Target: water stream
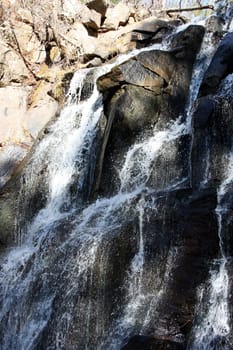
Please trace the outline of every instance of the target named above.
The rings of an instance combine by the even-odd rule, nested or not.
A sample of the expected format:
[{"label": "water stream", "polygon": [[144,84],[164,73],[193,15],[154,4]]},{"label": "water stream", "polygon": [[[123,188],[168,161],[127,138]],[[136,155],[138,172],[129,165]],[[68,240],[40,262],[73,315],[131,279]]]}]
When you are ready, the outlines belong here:
[{"label": "water stream", "polygon": [[231,348],[228,338],[231,329],[230,324],[229,297],[229,289],[228,260],[229,256],[227,256],[224,239],[224,216],[228,213],[227,202],[224,203],[224,198],[229,188],[232,184],[233,178],[233,170],[232,155],[230,155],[227,161],[228,163],[228,167],[224,178],[218,190],[218,204],[216,210],[218,229],[219,245],[220,257],[214,262],[210,272],[210,279],[207,294],[208,302],[204,298],[202,303],[200,306],[201,312],[198,313],[203,317],[199,320],[195,330],[195,338],[189,349],[196,350],[227,350]]},{"label": "water stream", "polygon": [[[117,193],[108,198],[98,198],[92,203],[86,203],[85,190],[89,191],[92,185],[96,158],[95,148],[98,138],[103,110],[102,95],[97,91],[96,80],[115,66],[140,52],[136,50],[128,55],[121,56],[116,62],[97,69],[88,69],[77,72],[72,79],[66,104],[56,122],[48,127],[47,134],[39,143],[22,177],[22,186],[19,199],[21,209],[17,227],[17,246],[2,258],[2,266],[0,272],[0,338],[2,350],[44,350],[40,346],[41,339],[46,339],[46,350],[67,350],[80,349],[119,350],[133,334],[144,334],[150,329],[157,306],[165,291],[178,251],[170,248],[166,256],[164,278],[158,278],[158,282],[149,283],[146,279],[147,242],[145,228],[151,218],[149,214],[157,215],[157,193],[162,190],[165,194],[183,187],[186,179],[178,175],[165,183],[163,179],[166,170],[154,168],[153,163],[163,155],[172,158],[178,151],[175,145],[169,156],[169,147],[182,137],[191,133],[191,108],[196,98],[203,74],[213,54],[214,49],[207,50],[211,39],[207,36],[200,51],[191,83],[189,98],[184,116],[169,124],[162,130],[153,129],[153,133],[137,142],[127,150],[123,163],[118,171],[120,185]],[[226,208],[222,205],[222,199],[228,186],[232,180],[231,173],[223,181],[218,192],[218,206],[216,210],[221,255],[211,275],[209,308],[206,317],[202,320],[196,333],[192,350],[217,349],[211,346],[213,339],[229,334],[228,285],[227,262],[222,235],[222,214]],[[31,203],[30,199],[39,188],[43,188],[39,205],[35,216],[29,215]],[[161,178],[161,186],[151,188],[150,179],[158,173]],[[151,47],[143,50],[161,49],[168,50],[166,44]],[[160,229],[152,233],[155,236],[161,234]],[[113,290],[109,291],[110,282]],[[126,267],[122,270],[123,261]],[[79,329],[74,328],[78,323]]]}]

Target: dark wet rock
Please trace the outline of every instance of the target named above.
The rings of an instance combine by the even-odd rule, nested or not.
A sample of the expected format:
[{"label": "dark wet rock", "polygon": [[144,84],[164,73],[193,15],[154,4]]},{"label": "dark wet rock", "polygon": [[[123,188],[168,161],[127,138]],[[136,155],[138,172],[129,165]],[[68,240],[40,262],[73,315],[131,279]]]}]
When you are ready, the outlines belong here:
[{"label": "dark wet rock", "polygon": [[152,211],[148,210],[147,214],[150,218],[150,222],[144,222],[144,241],[146,273],[144,288],[145,293],[149,293],[154,289],[154,294],[161,293],[156,305],[155,310],[150,312],[153,314],[148,331],[150,335],[167,337],[172,334],[182,339],[187,337],[189,333],[194,319],[195,307],[197,300],[197,289],[200,284],[204,283],[208,277],[209,269],[209,264],[214,258],[218,256],[218,248],[217,221],[215,213],[216,201],[217,198],[215,188],[203,191],[179,190],[168,193],[158,193],[156,203],[156,211]]},{"label": "dark wet rock", "polygon": [[206,31],[212,33],[216,36],[218,36],[222,35],[222,33],[224,22],[223,18],[221,16],[213,15],[206,20]]},{"label": "dark wet rock", "polygon": [[104,17],[107,9],[108,8],[108,4],[106,0],[91,0],[86,3],[86,5],[90,10],[94,10],[99,13],[100,13],[102,17]]},{"label": "dark wet rock", "polygon": [[14,193],[10,193],[4,192],[6,193],[0,193],[0,254],[5,247],[14,241],[15,221],[15,217],[17,210],[17,201],[16,194]]},{"label": "dark wet rock", "polygon": [[228,162],[227,157],[231,151],[233,127],[232,120],[232,112],[233,105],[232,100],[233,99],[216,95],[213,97],[204,97],[198,100],[196,109],[193,113],[193,131],[192,156],[192,185],[195,187],[211,185],[218,186],[225,175],[226,167]]},{"label": "dark wet rock", "polygon": [[216,93],[221,81],[229,74],[233,72],[233,33],[229,33],[224,36],[221,42],[204,76],[199,92],[199,96],[203,96]]},{"label": "dark wet rock", "polygon": [[147,21],[138,26],[138,28],[134,29],[132,33],[131,41],[133,41],[137,42],[137,48],[139,48],[143,47],[148,44],[151,44],[161,42],[163,38],[171,32],[176,24],[177,23],[162,21],[164,20],[154,19],[156,20]]},{"label": "dark wet rock", "polygon": [[[172,50],[168,51],[150,50],[152,51],[143,52],[114,68],[107,74],[99,78],[97,82],[99,90],[103,93],[106,119],[108,120],[101,153],[96,172],[94,191],[103,194],[109,193],[117,188],[119,184],[117,171],[122,163],[125,151],[136,141],[140,142],[140,138],[150,135],[155,125],[158,130],[163,130],[170,122],[175,120],[183,113],[188,95],[187,94],[191,77],[193,63],[198,49],[199,49],[204,31],[203,27],[199,26],[189,26],[184,32],[178,33],[172,40]],[[187,160],[188,140],[183,151],[179,152],[181,148],[177,143],[174,149],[177,151],[177,156],[183,155]],[[187,169],[178,158],[174,156],[175,161],[180,168]],[[159,182],[155,179],[150,178],[148,184],[155,186]],[[109,178],[109,173],[112,179],[111,186],[106,186]],[[201,40],[195,40],[195,45],[193,45],[193,38],[198,35]],[[171,183],[166,180],[162,183],[165,187]],[[178,178],[183,174],[185,176],[186,171],[180,171]],[[174,173],[178,169],[174,166]]]},{"label": "dark wet rock", "polygon": [[205,31],[204,27],[197,25],[191,25],[186,28],[186,29],[175,34],[171,41],[171,48],[176,49],[177,50],[176,57],[184,60],[193,62],[195,60],[195,56],[200,47],[200,44],[204,35]]},{"label": "dark wet rock", "polygon": [[[110,102],[106,107],[106,112],[108,116],[99,158],[97,164],[95,180],[93,192],[96,193],[99,189],[103,167],[104,156],[105,158],[105,164],[108,165],[105,169],[107,175],[111,171],[112,180],[110,184],[107,185],[109,191],[113,185],[114,187],[117,180],[117,175],[113,169],[112,158],[116,164],[120,164],[122,161],[122,154],[135,142],[138,135],[141,134],[147,130],[151,130],[158,120],[159,114],[159,108],[161,97],[154,95],[151,91],[138,86],[128,85],[123,85],[122,88],[115,93]],[[111,138],[109,141],[109,136],[111,133]],[[105,156],[105,152],[107,152],[106,158]],[[111,148],[111,154],[109,151]]]},{"label": "dark wet rock", "polygon": [[[143,223],[144,257],[145,268],[142,275],[143,292],[145,296],[159,296],[156,306],[150,309],[150,321],[142,338],[132,338],[124,349],[158,349],[154,346],[164,346],[160,349],[185,349],[184,344],[194,318],[197,288],[208,276],[210,261],[218,255],[217,221],[214,211],[216,204],[216,190],[196,191],[188,190],[179,190],[168,193],[164,192],[156,194],[144,194],[147,201]],[[73,235],[73,239],[64,241],[63,249],[60,249],[59,238],[64,239],[62,231],[66,231],[68,235],[75,227],[69,227],[69,221],[52,229],[47,240],[42,243],[38,263],[40,267],[39,275],[34,277],[33,298],[29,298],[28,307],[39,300],[43,291],[42,284],[47,279],[48,294],[56,287],[57,292],[53,302],[53,310],[48,324],[38,342],[36,349],[46,349],[54,344],[58,332],[62,331],[64,325],[59,314],[72,311],[72,325],[66,333],[66,346],[72,349],[81,348],[88,344],[89,349],[94,349],[103,336],[109,337],[108,331],[111,324],[123,317],[128,300],[126,283],[133,259],[139,248],[139,219],[133,209],[129,211],[126,207],[121,209],[122,221],[120,226],[114,230],[106,230],[95,256],[95,264],[83,274],[79,275],[80,262],[74,264],[79,255],[79,244],[78,235]],[[52,278],[48,276],[47,263],[54,265]],[[149,309],[150,303],[147,298],[146,303],[141,306],[141,313]],[[84,321],[86,312],[89,312],[88,325]],[[138,334],[139,330],[136,321],[134,333]],[[105,348],[115,340],[110,338]],[[135,208],[140,199],[135,197]],[[66,271],[63,265],[64,258],[66,262]],[[74,287],[78,282],[78,290]],[[156,199],[156,206],[152,205]],[[136,316],[140,318],[140,311]]]},{"label": "dark wet rock", "polygon": [[215,103],[214,99],[210,96],[205,97],[199,98],[196,104],[196,107],[192,115],[192,124],[194,129],[202,129],[206,127],[212,116],[215,108]]},{"label": "dark wet rock", "polygon": [[139,335],[131,338],[128,342],[122,349],[123,350],[183,350],[185,349],[184,345],[167,339],[157,339],[152,337]]}]

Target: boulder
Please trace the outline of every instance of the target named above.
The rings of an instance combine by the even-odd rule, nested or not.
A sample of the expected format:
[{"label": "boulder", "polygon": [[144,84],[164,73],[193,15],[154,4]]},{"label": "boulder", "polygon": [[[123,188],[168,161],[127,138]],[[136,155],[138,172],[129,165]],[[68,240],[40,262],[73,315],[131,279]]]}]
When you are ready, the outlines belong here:
[{"label": "boulder", "polygon": [[31,63],[42,63],[45,61],[46,55],[45,48],[43,44],[41,44],[41,43],[34,31],[32,26],[26,23],[19,21],[20,22],[15,22],[13,29],[14,34],[17,41],[17,46],[19,46],[20,50],[20,51],[25,58],[27,60]]},{"label": "boulder", "polygon": [[189,25],[185,30],[181,31],[180,31],[172,37],[170,47],[176,51],[176,54],[175,54],[178,59],[184,59],[185,61],[189,61],[194,62],[195,58],[195,55],[198,51],[200,47],[200,44],[205,32],[205,28],[203,26],[199,25]]},{"label": "boulder", "polygon": [[[94,185],[94,194],[99,190],[101,194],[106,195],[112,194],[119,186],[118,174],[116,170],[122,162],[123,153],[137,140],[146,134],[150,134],[154,127],[158,130],[164,130],[171,121],[176,119],[184,113],[192,71],[192,67],[204,33],[203,27],[197,25],[196,28],[188,28],[174,38],[171,51],[154,50],[142,52],[125,62],[115,67],[108,73],[97,79],[97,85],[104,97],[105,113],[108,121],[100,158],[96,171],[96,181]],[[188,167],[187,163],[189,144],[190,140],[179,139],[175,142],[168,144],[168,154],[173,155],[166,160],[175,172],[163,176],[164,180],[162,183],[165,187],[173,184],[172,179],[173,174],[175,179],[187,176]],[[158,182],[156,167],[162,159],[158,158],[153,174],[148,180],[150,186],[157,186]],[[192,45],[192,41],[199,32],[199,44]],[[110,173],[112,178],[111,188],[107,185]],[[189,54],[185,55],[191,46]]]},{"label": "boulder", "polygon": [[45,89],[44,94],[44,96],[42,96],[34,102],[34,104],[30,107],[25,116],[25,121],[24,123],[25,127],[30,134],[32,138],[36,140],[39,134],[44,128],[48,122],[52,120],[55,116],[57,111],[58,111],[58,102],[48,95],[48,94]]},{"label": "boulder", "polygon": [[91,0],[87,1],[86,5],[89,9],[94,10],[99,13],[100,13],[102,17],[105,17],[106,12],[108,7],[108,3],[107,0]]},{"label": "boulder", "polygon": [[[161,88],[170,85],[170,89],[176,89],[176,83],[173,82],[178,79],[187,85],[183,88],[188,88],[188,82],[191,77],[191,70],[188,66],[193,64],[195,59],[195,55],[200,46],[200,41],[195,41],[195,45],[192,44],[193,39],[197,34],[201,39],[204,34],[204,28],[200,26],[189,26],[187,29],[179,33],[172,38],[171,51],[166,51],[152,50],[147,52],[143,52],[126,62],[116,67],[109,73],[98,79],[98,86],[101,91],[114,87],[119,86],[126,82],[145,87],[157,91],[157,87]],[[185,65],[188,69],[177,69],[181,59],[184,59]]]},{"label": "boulder", "polygon": [[106,18],[103,24],[103,27],[109,30],[112,29],[116,30],[121,25],[125,25],[127,22],[131,13],[129,7],[124,4],[120,2],[114,7],[113,8],[109,7],[106,12]]},{"label": "boulder", "polygon": [[120,53],[126,53],[136,48],[140,48],[161,41],[165,36],[169,34],[176,24],[167,21],[159,20],[155,17],[151,17],[145,20],[122,27],[117,30],[99,33],[98,37],[97,50],[98,55],[106,59],[106,58],[115,56]]},{"label": "boulder", "polygon": [[185,346],[181,343],[176,342],[168,339],[157,339],[152,337],[140,335],[136,335],[131,338],[125,346],[123,346],[121,350],[184,350]]},{"label": "boulder", "polygon": [[[102,192],[105,187],[107,179],[105,176],[107,172],[111,172],[113,169],[110,170],[112,163],[112,159],[114,159],[114,164],[119,164],[122,160],[122,155],[127,148],[135,141],[136,137],[142,133],[142,130],[145,131],[152,128],[158,120],[159,114],[159,106],[161,101],[161,97],[156,95],[151,91],[135,85],[127,84],[122,86],[114,96],[110,99],[106,105],[107,123],[102,144],[100,151],[100,155],[96,167],[96,174],[92,192],[96,195],[97,191]],[[107,185],[108,191],[113,191],[117,181],[117,177],[114,170],[111,176],[116,180]],[[105,164],[109,165],[104,169],[106,173],[102,174],[104,164],[103,163],[105,155],[107,159]],[[109,154],[109,149],[112,152]]]},{"label": "boulder", "polygon": [[159,75],[155,73],[151,70],[146,69],[140,61],[136,59],[131,59],[120,65],[115,68],[113,68],[111,72],[107,74],[98,80],[98,87],[101,92],[105,91],[106,89],[119,87],[121,85],[126,83],[135,85],[143,87],[152,91],[159,93],[164,86],[164,80]]},{"label": "boulder", "polygon": [[66,33],[62,36],[61,41],[61,45],[63,54],[68,62],[73,62],[78,60],[82,60],[83,57],[88,56],[96,56],[96,41],[94,37],[89,36],[87,30],[83,24],[77,22],[72,25]]},{"label": "boulder", "polygon": [[221,81],[229,74],[233,72],[233,33],[227,33],[224,37],[221,42],[204,76],[199,92],[199,96],[205,96],[209,94],[213,94],[216,93]]},{"label": "boulder", "polygon": [[63,10],[62,15],[66,17],[77,21],[81,23],[86,26],[86,27],[97,31],[101,24],[101,14],[94,10],[89,8],[84,4],[78,1],[72,0],[73,1],[67,0],[63,2]]},{"label": "boulder", "polygon": [[21,56],[6,44],[0,43],[0,87],[6,86],[10,83],[19,83],[28,79],[29,73],[29,72]]}]

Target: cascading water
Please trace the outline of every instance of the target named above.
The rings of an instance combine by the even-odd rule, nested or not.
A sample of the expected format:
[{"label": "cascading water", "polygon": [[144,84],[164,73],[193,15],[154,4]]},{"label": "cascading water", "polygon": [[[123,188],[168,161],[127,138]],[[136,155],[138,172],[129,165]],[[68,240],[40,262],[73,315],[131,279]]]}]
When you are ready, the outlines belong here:
[{"label": "cascading water", "polygon": [[[153,277],[151,282],[146,276],[150,257],[148,253],[150,237],[147,237],[146,226],[150,221],[152,215],[160,214],[156,203],[162,190],[164,198],[171,192],[185,188],[186,180],[181,172],[164,180],[170,159],[174,158],[179,151],[176,141],[190,133],[190,122],[189,115],[199,87],[200,73],[208,57],[199,56],[199,73],[194,75],[191,85],[190,99],[184,117],[170,123],[162,130],[155,127],[149,136],[145,135],[126,151],[124,160],[118,171],[120,185],[118,191],[109,198],[99,198],[89,205],[83,192],[89,194],[94,174],[94,164],[96,160],[95,146],[98,141],[99,124],[103,113],[102,97],[95,84],[97,78],[109,71],[111,68],[139,52],[135,52],[120,58],[116,63],[99,68],[81,71],[75,74],[71,84],[67,103],[58,120],[48,129],[49,133],[39,144],[23,176],[23,186],[20,195],[24,217],[31,204],[29,197],[42,186],[48,192],[36,211],[36,215],[26,215],[26,220],[19,220],[19,246],[2,258],[3,262],[0,274],[1,287],[0,334],[1,349],[5,350],[36,349],[66,350],[81,349],[119,350],[132,335],[149,333],[156,318],[157,307],[166,291],[166,287],[172,274],[172,267],[177,257],[177,248],[170,247],[164,254],[166,260],[163,272],[159,272],[159,266],[153,266]],[[227,259],[220,239],[222,257],[217,274],[213,278],[211,304],[214,308],[219,295],[217,289],[219,279],[223,278],[227,283],[226,266]],[[228,183],[224,182],[219,191],[219,205],[217,212],[219,219],[219,238],[221,238],[221,205],[222,193]],[[150,180],[158,174],[161,183],[152,188]],[[228,317],[222,324],[215,326],[228,333]],[[89,79],[90,91],[86,91],[88,96],[84,96],[83,88],[85,79]],[[208,336],[203,335],[202,345],[216,334],[207,330]],[[225,298],[220,306],[227,316],[225,294],[220,294]],[[161,168],[152,167],[157,159],[162,159]],[[156,228],[153,233],[154,237],[161,235],[161,228]],[[41,174],[37,180],[34,176],[35,173]],[[209,315],[215,313],[210,306]]]},{"label": "cascading water", "polygon": [[[146,184],[152,170],[150,164],[164,145],[177,138],[184,132],[184,125],[179,122],[170,125],[167,130],[155,132],[154,136],[134,146],[126,156],[125,163],[120,171],[121,186],[118,194],[108,199],[101,199],[83,210],[77,209],[77,199],[71,198],[70,187],[74,176],[77,188],[76,193],[82,192],[89,169],[93,142],[102,111],[102,101],[94,82],[101,75],[110,70],[113,65],[109,65],[93,72],[94,77],[91,95],[88,99],[81,99],[83,82],[87,75],[92,73],[91,69],[76,73],[71,83],[67,104],[63,110],[59,119],[50,127],[48,136],[41,141],[23,177],[23,183],[27,185],[27,192],[21,191],[20,198],[27,210],[31,206],[27,202],[27,193],[31,194],[39,185],[33,173],[42,173],[42,181],[48,189],[46,204],[29,223],[20,228],[19,237],[20,246],[14,249],[4,258],[1,274],[2,287],[1,292],[2,308],[0,313],[2,349],[31,349],[36,347],[51,321],[56,329],[56,339],[52,340],[54,348],[59,349],[65,347],[72,332],[72,322],[77,317],[72,310],[77,304],[82,309],[82,293],[92,287],[95,265],[104,237],[114,233],[124,222],[139,215],[139,236],[138,249],[133,258],[128,271],[130,276],[126,283],[127,295],[128,300],[123,321],[117,322],[124,332],[119,332],[117,325],[115,331],[119,336],[117,343],[113,343],[112,348],[118,348],[127,335],[125,321],[134,329],[140,303],[145,297],[154,299],[154,295],[144,296],[142,289],[143,257],[144,253],[143,238],[143,222],[144,202],[142,198],[134,210],[132,205],[144,193],[148,191]],[[92,314],[94,305],[89,301],[87,305],[88,315],[84,316],[85,306],[81,312],[80,321],[84,339],[80,339],[80,348],[93,349],[106,331],[104,321],[97,308],[94,321]],[[63,293],[63,298],[59,302],[59,308],[64,311],[60,317],[53,306]],[[65,226],[68,221],[70,227],[64,238],[60,232],[60,226]],[[90,332],[94,322],[98,339]],[[51,273],[47,270],[51,263],[56,269]],[[132,53],[117,61],[124,60],[136,53]],[[131,321],[126,320],[134,307],[134,312],[130,315]],[[107,348],[105,344],[100,341],[100,347]],[[62,264],[69,251],[65,266]],[[148,307],[144,311],[145,317],[149,311]],[[53,246],[53,254],[50,253],[51,246]],[[57,286],[58,275],[60,282]],[[119,220],[124,217],[123,223]]]},{"label": "cascading water", "polygon": [[[226,233],[231,220],[231,203],[229,195],[231,189],[233,178],[233,168],[232,149],[230,149],[229,154],[224,154],[222,168],[222,179],[217,191],[217,206],[215,210],[218,228],[219,252],[219,258],[215,260],[210,269],[210,277],[208,283],[202,289],[200,297],[200,303],[198,307],[196,325],[194,328],[194,335],[187,349],[196,350],[228,350],[232,349],[231,328],[231,318],[229,300],[230,279],[229,270],[229,262],[232,258],[229,254],[229,250]],[[217,92],[217,98],[232,99],[232,89],[233,75],[229,74],[222,81]],[[201,186],[208,186],[209,179],[211,178],[211,167],[210,160],[211,148],[207,141],[206,147],[208,151],[205,161],[206,167],[203,180]],[[228,30],[230,26],[231,20],[230,10],[228,9],[225,15],[225,29]],[[232,134],[230,137],[230,148],[232,147]]]},{"label": "cascading water", "polygon": [[208,301],[204,300],[202,307],[208,307],[208,309],[203,310],[202,320],[198,322],[195,332],[195,337],[189,349],[196,350],[227,350],[232,348],[228,340],[228,337],[230,333],[230,317],[228,300],[229,298],[229,278],[227,269],[228,257],[226,254],[224,246],[224,233],[223,220],[224,216],[229,210],[224,204],[224,198],[230,185],[232,184],[233,176],[232,156],[228,158],[229,164],[226,176],[218,190],[218,204],[216,211],[218,227],[220,258],[214,262],[214,264],[210,272],[210,280],[208,292]]}]

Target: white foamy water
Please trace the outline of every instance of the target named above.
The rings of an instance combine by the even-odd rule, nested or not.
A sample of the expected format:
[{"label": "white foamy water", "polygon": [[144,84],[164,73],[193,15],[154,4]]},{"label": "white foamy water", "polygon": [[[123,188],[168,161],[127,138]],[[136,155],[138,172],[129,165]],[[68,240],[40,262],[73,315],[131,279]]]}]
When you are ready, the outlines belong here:
[{"label": "white foamy water", "polygon": [[201,320],[199,320],[194,332],[194,340],[188,349],[193,350],[220,350],[229,349],[226,339],[230,332],[230,316],[228,300],[229,296],[229,278],[227,268],[227,262],[228,258],[224,248],[224,235],[223,216],[227,209],[222,201],[230,185],[232,187],[233,179],[233,157],[231,153],[227,159],[228,164],[224,179],[219,187],[217,195],[218,195],[218,204],[216,209],[216,213],[218,225],[218,231],[220,258],[214,264],[210,272],[209,290],[208,302],[204,299],[204,304],[200,304],[200,308],[207,307],[207,308]]},{"label": "white foamy water", "polygon": [[[49,275],[46,271],[49,260],[53,258],[53,254],[49,250],[49,246],[58,239],[55,234],[57,225],[75,212],[76,206],[70,195],[70,184],[75,175],[78,188],[82,188],[82,183],[87,168],[93,140],[95,136],[99,120],[103,111],[102,98],[98,91],[95,83],[98,77],[109,71],[112,67],[139,52],[135,52],[128,55],[121,56],[116,63],[93,70],[85,70],[77,72],[72,79],[67,102],[58,119],[49,129],[49,134],[40,142],[24,175],[24,182],[27,186],[29,193],[37,184],[34,174],[43,171],[48,190],[45,207],[41,209],[32,221],[25,227],[20,238],[21,247],[13,250],[3,258],[0,279],[2,283],[1,296],[4,303],[0,312],[0,320],[9,330],[5,335],[1,347],[5,350],[20,348],[30,349],[48,323],[51,315],[53,301],[57,296],[57,291],[49,290],[44,306],[39,297],[34,300],[33,305],[27,302],[27,296],[36,280],[42,275],[44,285],[51,283]],[[120,190],[118,194],[111,198],[98,200],[93,204],[84,209],[73,222],[73,228],[64,242],[58,247],[53,247],[57,254],[63,254],[68,250],[77,249],[69,264],[70,288],[66,293],[63,300],[71,300],[70,306],[80,287],[81,291],[90,278],[89,273],[93,269],[98,251],[104,236],[120,227],[122,223],[118,217],[127,217],[128,209],[134,216],[138,211],[130,209],[133,201],[137,200],[141,192],[146,190],[145,184],[143,180],[146,176],[137,175],[137,179],[133,187],[129,186],[135,176],[133,174],[124,179],[124,186],[130,188],[129,192]],[[140,226],[139,251],[132,263],[133,280],[140,282],[143,269],[143,238],[142,234],[143,214],[142,207],[139,211]],[[167,141],[169,131],[157,135],[159,139],[157,146],[155,140],[149,141],[151,155],[155,156],[156,150],[161,148],[163,142]],[[90,84],[93,89],[89,98],[82,100],[82,92],[84,81],[90,73],[92,75]],[[67,307],[66,328],[72,321],[71,310]],[[174,130],[171,139],[179,136],[183,127],[178,126],[179,131]],[[126,156],[124,168],[130,167],[129,163],[131,158]],[[146,152],[146,141],[140,146]],[[61,276],[66,273],[67,266],[60,272]],[[148,167],[152,160],[148,155]],[[149,49],[160,48],[157,44]],[[58,333],[63,331],[57,324]],[[14,316],[8,316],[10,309]],[[63,268],[58,265],[58,270]],[[136,318],[132,317],[132,323]],[[129,288],[131,295],[133,291]]]},{"label": "white foamy water", "polygon": [[[99,347],[105,349],[119,349],[123,340],[129,336],[132,330],[146,329],[152,314],[163,291],[162,287],[157,293],[143,291],[143,279],[145,260],[144,233],[145,212],[147,204],[144,196],[151,191],[147,182],[152,172],[160,171],[151,167],[158,154],[163,153],[163,147],[187,133],[187,125],[179,120],[159,131],[155,129],[153,135],[137,143],[126,153],[124,163],[119,171],[120,185],[119,193],[110,198],[103,198],[84,208],[80,207],[77,215],[77,198],[73,199],[70,193],[70,186],[75,176],[76,190],[81,190],[89,164],[89,160],[99,121],[103,111],[102,98],[97,90],[95,82],[98,77],[109,71],[115,65],[144,50],[135,50],[134,52],[120,57],[115,63],[97,69],[80,71],[74,75],[68,96],[68,101],[54,125],[50,127],[48,135],[41,141],[25,174],[24,179],[29,190],[38,184],[32,179],[37,172],[44,171],[48,192],[45,205],[24,229],[20,248],[14,250],[4,258],[0,278],[3,286],[0,292],[2,297],[3,303],[0,313],[0,320],[4,325],[2,350],[25,349],[32,349],[35,342],[49,323],[53,308],[54,300],[59,300],[59,308],[66,311],[55,323],[57,334],[56,345],[62,347],[66,342],[74,315],[73,309],[78,303],[82,303],[82,293],[86,292],[86,287],[92,285],[96,260],[99,256],[102,244],[121,227],[129,219],[134,220],[138,219],[138,230],[133,232],[138,242],[137,251],[131,261],[125,285],[126,292],[125,303],[121,317],[114,321],[109,332],[110,337]],[[93,310],[91,300],[86,310],[78,309],[86,314],[82,322],[85,329],[89,329]],[[92,91],[87,99],[82,100],[83,84],[88,75]],[[178,179],[170,188],[177,188],[185,179]],[[97,319],[95,327],[102,331],[100,323]],[[145,50],[158,49],[162,46],[156,45]],[[88,349],[88,338],[87,334],[86,349]],[[65,227],[69,217],[69,227]],[[198,87],[194,84],[194,93]],[[64,225],[59,231],[59,224]],[[171,261],[175,258],[171,253]],[[52,273],[48,268],[53,268]],[[61,293],[63,298],[59,299]]]}]

